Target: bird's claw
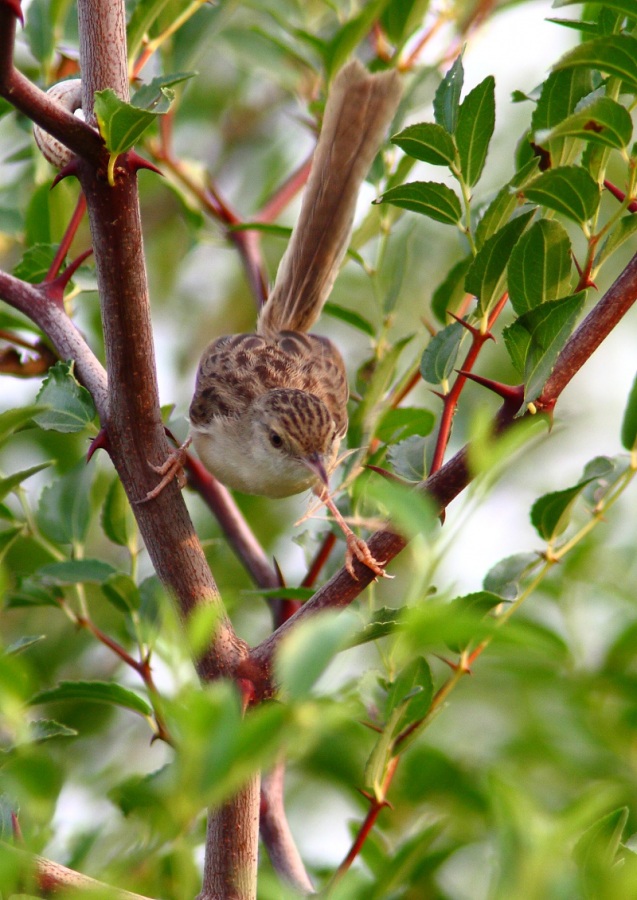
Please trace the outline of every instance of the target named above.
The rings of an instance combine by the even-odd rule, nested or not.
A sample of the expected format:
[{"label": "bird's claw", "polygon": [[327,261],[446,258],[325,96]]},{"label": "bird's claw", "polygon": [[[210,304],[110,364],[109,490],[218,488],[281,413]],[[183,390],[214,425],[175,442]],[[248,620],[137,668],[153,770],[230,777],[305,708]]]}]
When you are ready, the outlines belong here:
[{"label": "bird's claw", "polygon": [[366,542],[351,532],[346,537],[347,548],[345,562],[345,568],[354,580],[359,580],[354,570],[353,561],[355,558],[373,572],[376,580],[380,577],[385,578],[393,578],[393,576],[388,575],[384,568],[385,562],[381,562],[375,559],[370,550]]},{"label": "bird's claw", "polygon": [[188,438],[181,446],[175,449],[171,449],[165,461],[159,465],[155,465],[149,462],[150,467],[158,474],[162,476],[158,484],[143,497],[139,502],[144,503],[156,498],[175,477],[181,490],[186,485],[186,478],[184,470],[184,463],[186,458],[187,450],[191,442],[191,438]]}]

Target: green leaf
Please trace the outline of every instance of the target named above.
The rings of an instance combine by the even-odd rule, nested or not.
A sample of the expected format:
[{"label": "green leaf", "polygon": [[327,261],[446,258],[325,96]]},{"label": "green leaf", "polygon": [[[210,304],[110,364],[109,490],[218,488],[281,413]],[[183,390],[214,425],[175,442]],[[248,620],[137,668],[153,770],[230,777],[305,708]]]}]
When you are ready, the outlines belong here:
[{"label": "green leaf", "polygon": [[351,640],[356,624],[354,615],[329,611],[315,615],[310,620],[303,621],[282,640],[275,662],[278,681],[291,699],[299,700],[309,696],[312,687],[334,657]]},{"label": "green leaf", "polygon": [[390,686],[387,701],[387,712],[390,713],[399,706],[403,707],[400,723],[402,728],[424,718],[429,710],[433,696],[433,680],[430,668],[424,657],[417,657],[404,667]]},{"label": "green leaf", "polygon": [[34,742],[40,743],[54,739],[76,737],[80,733],[75,729],[64,725],[52,719],[39,719],[30,723],[30,728]]},{"label": "green leaf", "polygon": [[375,432],[375,437],[384,443],[394,443],[413,435],[427,436],[432,430],[435,420],[435,416],[430,410],[412,407],[402,407],[387,410],[380,420]]},{"label": "green leaf", "polygon": [[387,5],[381,17],[381,21],[383,29],[390,41],[394,44],[399,45],[410,36],[412,32],[418,28],[423,21],[430,4],[430,0],[402,0],[398,3],[392,2]]},{"label": "green leaf", "polygon": [[47,407],[46,411],[32,416],[38,426],[45,430],[52,430],[64,433],[74,433],[82,431],[95,417],[96,412],[91,396],[87,390],[77,382],[73,374],[73,363],[60,361],[50,368],[36,399],[41,406]]},{"label": "green leaf", "polygon": [[467,271],[473,259],[473,255],[468,255],[453,266],[435,290],[432,296],[431,305],[432,311],[441,323],[447,324],[447,311],[455,311],[466,295],[464,285]]},{"label": "green leaf", "polygon": [[13,543],[25,530],[25,525],[18,525],[0,531],[0,561],[8,549]]},{"label": "green leaf", "polygon": [[548,301],[526,313],[505,329],[503,335],[506,348],[514,365],[525,378],[525,399],[527,403],[538,397],[553,368],[558,355],[571,332],[584,304],[585,292],[581,292],[570,297],[555,301]]},{"label": "green leaf", "polygon": [[52,4],[46,0],[34,0],[28,7],[26,18],[25,31],[31,51],[36,60],[41,63],[48,63],[55,49],[55,28],[52,20],[51,9]]},{"label": "green leaf", "polygon": [[455,135],[463,181],[470,187],[477,183],[482,173],[487,156],[489,144],[495,127],[495,78],[488,76],[468,94],[460,106]]},{"label": "green leaf", "polygon": [[598,255],[595,260],[595,265],[599,266],[609,258],[609,256],[628,240],[632,239],[637,229],[637,215],[632,213],[621,218],[615,225],[608,238],[602,246]]},{"label": "green leaf", "polygon": [[636,374],[628,399],[622,422],[621,433],[621,438],[622,446],[627,450],[632,452],[635,448],[637,443],[637,376]]},{"label": "green leaf", "polygon": [[435,121],[450,134],[454,134],[457,124],[460,104],[460,100],[464,79],[464,71],[462,61],[462,54],[459,54],[441,82],[436,91],[433,103]]},{"label": "green leaf", "polygon": [[8,410],[0,414],[0,441],[3,441],[24,426],[31,422],[34,415],[41,411],[41,407],[37,405],[32,405]]},{"label": "green leaf", "polygon": [[519,204],[517,192],[510,184],[506,184],[499,191],[483,212],[475,231],[476,246],[479,250],[484,244],[486,240],[507,224]]},{"label": "green leaf", "polygon": [[112,542],[120,546],[129,546],[136,532],[135,520],[123,487],[119,478],[115,477],[111,483],[107,493],[102,511],[101,523],[105,534]]},{"label": "green leaf", "polygon": [[563,490],[546,494],[536,500],[531,509],[531,522],[541,538],[548,542],[552,542],[563,533],[569,524],[573,507],[577,499],[587,485],[592,479],[586,479],[571,487]]},{"label": "green leaf", "polygon": [[573,113],[578,102],[592,91],[592,80],[589,72],[579,69],[566,69],[551,72],[542,86],[541,92],[531,118],[531,129],[536,134],[553,129]]},{"label": "green leaf", "polygon": [[388,203],[429,217],[445,224],[457,225],[461,219],[462,211],[459,198],[453,190],[444,184],[435,182],[410,182],[410,183],[393,188],[383,194],[375,203]]},{"label": "green leaf", "polygon": [[117,573],[116,569],[108,563],[97,559],[79,559],[75,560],[67,560],[49,564],[40,568],[39,573],[46,583],[61,586],[83,583],[90,583],[101,584]]},{"label": "green leaf", "polygon": [[465,289],[478,298],[478,311],[480,315],[485,316],[506,290],[507,282],[507,268],[512,250],[534,215],[533,210],[515,218],[487,240],[477,254],[468,270],[465,281]]},{"label": "green leaf", "polygon": [[518,553],[502,559],[491,568],[483,580],[483,586],[486,591],[496,594],[506,600],[515,600],[520,592],[520,583],[541,560],[537,553]]},{"label": "green leaf", "polygon": [[132,13],[127,28],[128,57],[132,60],[137,58],[146,34],[150,32],[152,27],[166,7],[170,5],[172,14],[175,18],[190,4],[190,0],[139,0]]},{"label": "green leaf", "polygon": [[612,148],[621,149],[629,144],[633,130],[632,120],[629,112],[624,106],[607,97],[598,97],[591,102],[578,108],[576,112],[560,122],[545,135],[537,134],[538,143],[562,137],[575,137]]},{"label": "green leaf", "polygon": [[436,123],[422,123],[409,126],[391,138],[392,143],[396,144],[410,157],[435,165],[448,165],[454,161],[455,155],[455,149],[453,141],[449,133],[440,125]]},{"label": "green leaf", "polygon": [[447,381],[455,366],[460,344],[466,329],[458,322],[454,322],[442,329],[434,336],[422,354],[420,365],[420,372],[424,380],[431,384],[439,385]]},{"label": "green leaf", "polygon": [[570,293],[572,260],[570,239],[563,226],[554,220],[542,219],[533,224],[517,243],[513,249],[508,266],[507,281],[511,303],[516,313],[520,315],[546,301],[558,299]]},{"label": "green leaf", "polygon": [[365,39],[388,4],[389,0],[371,0],[362,6],[360,13],[347,21],[339,30],[326,47],[324,54],[327,72],[330,76],[336,73],[344,64],[361,41]]},{"label": "green leaf", "polygon": [[630,812],[628,807],[622,807],[604,816],[587,829],[577,842],[573,850],[573,856],[583,875],[585,882],[590,879],[592,884],[597,885],[601,884],[600,877],[609,877],[611,868],[616,859],[621,843],[622,837]]},{"label": "green leaf", "polygon": [[14,268],[13,273],[16,277],[32,284],[37,284],[43,281],[49,271],[51,265],[58,249],[58,246],[53,244],[37,243],[26,249],[20,261]]},{"label": "green leaf", "polygon": [[175,96],[169,87],[192,77],[194,73],[189,72],[159,77],[138,90],[130,103],[121,100],[111,88],[95,92],[95,112],[100,133],[112,157],[116,157],[130,149],[141,137],[158,116],[167,113]]},{"label": "green leaf", "polygon": [[[606,8],[612,9],[634,18],[636,13],[633,0],[598,0],[599,4]],[[581,4],[584,0],[553,0],[552,7],[559,8],[577,4]]]},{"label": "green leaf", "polygon": [[396,475],[412,482],[421,482],[426,476],[426,466],[425,457],[427,444],[424,438],[418,435],[414,435],[388,447],[387,458]]},{"label": "green leaf", "polygon": [[402,609],[384,607],[373,612],[373,620],[365,625],[363,629],[353,636],[348,645],[350,647],[356,646],[381,639],[395,632],[400,627],[403,611]]},{"label": "green leaf", "polygon": [[637,39],[631,35],[623,33],[600,37],[583,43],[564,55],[555,66],[555,70],[577,67],[595,70],[621,79],[630,90],[637,90]]},{"label": "green leaf", "polygon": [[599,187],[586,170],[577,166],[564,166],[545,171],[524,190],[527,199],[560,213],[580,224],[584,224],[595,215],[600,201],[600,192]]},{"label": "green leaf", "polygon": [[45,703],[64,701],[80,701],[104,704],[121,707],[137,713],[145,717],[151,717],[152,709],[145,700],[130,690],[112,682],[92,681],[61,681],[56,687],[39,692],[29,700],[29,705],[37,705]]},{"label": "green leaf", "polygon": [[4,478],[0,478],[0,501],[2,500],[25,480],[40,471],[50,466],[51,462],[46,462],[12,474]]},{"label": "green leaf", "polygon": [[45,488],[42,492],[38,509],[38,523],[45,536],[56,543],[83,543],[89,526],[91,509],[89,498],[90,473],[85,463],[81,462],[78,466],[56,479],[53,484]]},{"label": "green leaf", "polygon": [[359,314],[351,310],[346,309],[333,303],[327,302],[322,309],[324,313],[344,322],[348,324],[371,337],[376,337],[376,329],[369,321]]},{"label": "green leaf", "polygon": [[492,632],[493,620],[485,622],[486,617],[490,614],[492,610],[503,602],[503,598],[499,595],[483,590],[455,598],[449,606],[449,615],[452,620],[463,624],[464,635],[460,635],[455,639],[447,639],[447,645],[453,652],[460,653],[470,645],[483,639]]},{"label": "green leaf", "polygon": [[41,641],[46,639],[46,635],[24,635],[3,649],[3,654],[10,655],[18,654],[38,643]]},{"label": "green leaf", "polygon": [[157,114],[167,114],[175,94],[167,89],[195,77],[196,72],[182,72],[156,77],[149,83],[141,86],[135,93],[131,99],[131,105],[136,108]]},{"label": "green leaf", "polygon": [[123,573],[117,573],[109,575],[101,584],[102,591],[110,603],[121,612],[128,613],[131,611],[139,609],[141,602],[140,592],[133,579]]}]

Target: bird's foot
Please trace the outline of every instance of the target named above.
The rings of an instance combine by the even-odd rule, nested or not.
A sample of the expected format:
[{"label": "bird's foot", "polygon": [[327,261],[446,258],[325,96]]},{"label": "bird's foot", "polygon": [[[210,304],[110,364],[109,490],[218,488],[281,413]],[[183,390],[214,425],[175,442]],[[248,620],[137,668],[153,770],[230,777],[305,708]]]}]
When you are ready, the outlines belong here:
[{"label": "bird's foot", "polygon": [[392,578],[393,576],[388,575],[384,568],[385,562],[376,560],[365,541],[357,536],[350,530],[345,535],[347,547],[345,561],[345,567],[352,578],[358,580],[354,570],[353,561],[355,558],[373,572],[376,578],[380,577],[385,578]]},{"label": "bird's foot", "polygon": [[142,498],[139,502],[147,502],[157,497],[172,480],[176,478],[180,488],[184,488],[186,481],[184,467],[187,451],[192,439],[189,436],[184,443],[175,449],[171,449],[165,461],[160,465],[149,464],[152,469],[162,477],[158,484]]}]

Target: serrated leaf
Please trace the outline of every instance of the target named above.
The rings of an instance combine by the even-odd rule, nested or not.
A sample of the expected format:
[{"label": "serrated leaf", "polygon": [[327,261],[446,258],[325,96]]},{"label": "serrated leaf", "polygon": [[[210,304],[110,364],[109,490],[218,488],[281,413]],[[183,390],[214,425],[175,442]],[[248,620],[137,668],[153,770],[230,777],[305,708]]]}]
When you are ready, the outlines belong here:
[{"label": "serrated leaf", "polygon": [[61,593],[58,588],[53,587],[47,590],[27,579],[23,582],[19,588],[8,593],[5,604],[6,608],[16,608],[42,606],[59,606],[55,597]]},{"label": "serrated leaf", "polygon": [[73,363],[59,361],[50,369],[36,398],[38,404],[48,409],[44,412],[32,416],[37,425],[45,430],[53,430],[64,433],[74,433],[82,431],[95,417],[96,413],[92,398],[88,391],[78,383],[73,374]]},{"label": "serrated leaf", "polygon": [[595,215],[600,201],[600,188],[586,170],[577,166],[562,166],[544,172],[524,190],[527,199],[560,213],[580,224],[584,224]]},{"label": "serrated leaf", "polygon": [[458,352],[465,329],[459,322],[453,322],[442,329],[434,336],[423,352],[420,363],[420,372],[424,380],[431,384],[439,385],[447,381],[455,366]]},{"label": "serrated leaf", "polygon": [[292,699],[299,700],[307,696],[317,680],[337,653],[347,644],[355,630],[356,623],[353,615],[337,614],[330,612],[316,614],[311,621],[302,622],[282,640],[275,662],[278,682]]},{"label": "serrated leaf", "polygon": [[43,281],[48,273],[58,248],[57,246],[52,244],[36,243],[26,249],[20,261],[14,268],[13,273],[16,277],[32,284],[37,284]]},{"label": "serrated leaf", "polygon": [[518,553],[502,559],[491,568],[483,580],[483,586],[485,590],[497,595],[506,600],[515,600],[520,593],[520,582],[538,563],[540,559],[539,555],[535,553]]},{"label": "serrated leaf", "polygon": [[572,260],[570,240],[567,233],[560,223],[554,220],[542,219],[533,224],[517,243],[512,251],[508,267],[507,280],[511,303],[516,313],[520,315],[546,301],[558,299],[570,293]]},{"label": "serrated leaf", "polygon": [[181,72],[156,77],[150,82],[140,87],[131,98],[131,105],[136,108],[159,114],[164,114],[168,112],[174,96],[172,91],[166,90],[194,77],[197,72]]},{"label": "serrated leaf", "polygon": [[432,296],[431,305],[432,310],[438,320],[442,323],[447,323],[447,312],[455,310],[466,295],[464,286],[466,274],[473,259],[473,255],[468,255],[453,266],[435,290]]},{"label": "serrated leaf", "polygon": [[81,701],[111,705],[127,709],[149,718],[152,714],[152,709],[146,701],[132,691],[116,683],[97,681],[61,681],[56,687],[39,692],[29,700],[29,705],[39,705],[45,703],[64,701]]},{"label": "serrated leaf", "polygon": [[115,477],[111,483],[106,496],[102,510],[101,523],[105,534],[112,542],[120,546],[128,546],[136,532],[135,520],[123,487],[119,478]]},{"label": "serrated leaf", "polygon": [[58,478],[42,491],[38,508],[38,524],[45,536],[56,543],[82,543],[85,539],[90,520],[91,509],[89,497],[89,490],[91,475],[86,463],[82,462],[73,469]]},{"label": "serrated leaf", "polygon": [[357,646],[380,639],[394,633],[400,627],[403,610],[395,608],[385,607],[374,611],[373,616],[373,620],[365,625],[364,628],[353,637],[348,644],[349,647]]},{"label": "serrated leaf", "polygon": [[531,522],[541,538],[550,543],[566,530],[570,521],[571,513],[575,502],[584,489],[593,479],[586,479],[571,487],[563,490],[546,494],[536,500],[531,509],[530,516]]},{"label": "serrated leaf", "polygon": [[159,113],[137,108],[119,98],[111,88],[95,92],[95,113],[100,133],[111,156],[115,157],[130,149],[141,137],[154,121]]},{"label": "serrated leaf", "polygon": [[0,479],[0,502],[24,481],[33,475],[51,466],[51,462],[45,462],[21,471],[16,472],[9,476]]},{"label": "serrated leaf", "polygon": [[40,568],[39,573],[46,583],[61,586],[83,583],[90,583],[101,584],[118,572],[112,565],[101,560],[93,559],[78,559],[76,560],[67,560],[49,564]]},{"label": "serrated leaf", "polygon": [[538,397],[553,368],[558,355],[571,332],[584,304],[585,292],[581,292],[570,297],[555,301],[548,301],[526,313],[505,329],[503,335],[506,348],[516,369],[525,377],[525,399],[527,403]]},{"label": "serrated leaf", "polygon": [[389,689],[386,708],[389,714],[399,706],[403,707],[400,720],[401,728],[424,718],[429,710],[433,696],[433,680],[430,667],[424,657],[417,657],[405,666],[392,683]]},{"label": "serrated leaf", "polygon": [[440,125],[436,123],[422,123],[409,126],[391,138],[392,143],[396,144],[410,157],[435,165],[448,165],[454,161],[455,155],[455,149],[453,141],[449,133]]},{"label": "serrated leaf", "polygon": [[506,184],[499,191],[484,211],[477,225],[475,233],[476,246],[479,250],[486,240],[503,227],[511,218],[519,203],[516,190],[510,184]]},{"label": "serrated leaf", "polygon": [[101,584],[102,591],[111,604],[116,607],[119,611],[126,613],[139,609],[141,602],[141,598],[139,590],[133,579],[122,573],[115,573],[107,577]]},{"label": "serrated leaf", "polygon": [[627,87],[633,90],[637,90],[637,39],[629,34],[625,33],[600,37],[583,43],[567,53],[560,59],[553,69],[557,70],[574,67],[597,70],[601,72],[618,78],[625,82]]},{"label": "serrated leaf", "polygon": [[383,194],[375,203],[388,203],[426,216],[444,224],[457,225],[461,219],[462,211],[459,198],[453,190],[442,183],[434,182],[410,182],[410,183],[393,188]]},{"label": "serrated leaf", "polygon": [[384,443],[394,443],[413,435],[427,436],[433,428],[435,418],[432,412],[423,408],[407,407],[401,407],[387,410],[380,420],[375,432],[375,437]]},{"label": "serrated leaf", "polygon": [[424,438],[420,436],[414,435],[398,443],[390,445],[387,452],[387,458],[395,474],[411,482],[421,482],[426,476],[426,466],[425,457],[427,444]]},{"label": "serrated leaf", "polygon": [[487,156],[489,144],[495,127],[495,80],[493,76],[488,76],[469,93],[460,105],[455,135],[463,180],[465,184],[471,187],[477,183],[482,173]]},{"label": "serrated leaf", "polygon": [[450,134],[454,134],[457,124],[460,100],[464,79],[464,71],[462,61],[462,54],[459,54],[441,82],[436,91],[433,103],[435,120],[440,125]]},{"label": "serrated leaf", "polygon": [[467,272],[464,289],[478,297],[478,311],[480,315],[485,316],[506,290],[507,282],[507,268],[512,250],[534,215],[532,211],[516,217],[487,240],[477,254]]},{"label": "serrated leaf", "polygon": [[636,374],[628,399],[622,422],[621,431],[621,438],[622,446],[627,450],[632,452],[635,448],[637,444],[637,376]]},{"label": "serrated leaf", "polygon": [[628,146],[633,132],[632,120],[629,112],[624,106],[607,97],[598,97],[581,108],[558,124],[545,135],[537,134],[538,143],[562,137],[575,137],[591,142],[618,149]]},{"label": "serrated leaf", "polygon": [[39,719],[30,723],[30,729],[34,742],[41,743],[53,739],[74,737],[79,735],[78,731],[51,719]]}]

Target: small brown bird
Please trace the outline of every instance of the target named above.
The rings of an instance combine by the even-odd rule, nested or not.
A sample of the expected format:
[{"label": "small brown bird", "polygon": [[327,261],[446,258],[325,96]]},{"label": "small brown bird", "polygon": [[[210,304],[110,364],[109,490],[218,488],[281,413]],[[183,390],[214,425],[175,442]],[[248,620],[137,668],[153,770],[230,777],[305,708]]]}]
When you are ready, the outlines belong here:
[{"label": "small brown bird", "polygon": [[328,496],[329,476],[336,464],[340,443],[347,430],[348,385],[342,356],[328,339],[307,333],[319,316],[332,287],[349,242],[358,193],[399,102],[401,91],[400,78],[394,70],[371,76],[357,60],[342,68],[332,85],[298,221],[277,273],[274,287],[261,312],[256,333],[219,337],[208,346],[201,358],[189,414],[192,441],[202,462],[217,479],[234,490],[276,498],[288,496],[310,488],[324,501],[343,530],[347,541],[346,566],[353,576],[353,555],[378,575],[386,574],[363,540],[354,535]]}]

